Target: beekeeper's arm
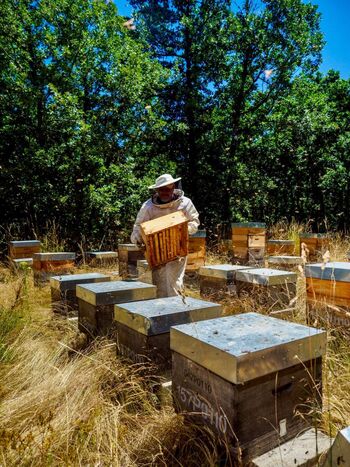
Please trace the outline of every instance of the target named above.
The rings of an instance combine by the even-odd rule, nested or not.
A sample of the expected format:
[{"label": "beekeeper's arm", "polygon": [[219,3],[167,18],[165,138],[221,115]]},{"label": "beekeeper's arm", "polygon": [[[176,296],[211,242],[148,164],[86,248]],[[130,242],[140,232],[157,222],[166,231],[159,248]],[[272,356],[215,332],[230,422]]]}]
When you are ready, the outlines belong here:
[{"label": "beekeeper's arm", "polygon": [[150,211],[149,207],[146,201],[142,206],[140,210],[137,215],[131,236],[131,242],[135,244],[142,244],[143,242],[141,234],[140,224],[146,221],[150,220]]},{"label": "beekeeper's arm", "polygon": [[195,207],[194,206],[191,200],[190,199],[188,203],[184,211],[184,212],[189,221],[188,226],[188,231],[190,235],[195,234],[197,231],[200,224],[199,218],[199,214]]}]

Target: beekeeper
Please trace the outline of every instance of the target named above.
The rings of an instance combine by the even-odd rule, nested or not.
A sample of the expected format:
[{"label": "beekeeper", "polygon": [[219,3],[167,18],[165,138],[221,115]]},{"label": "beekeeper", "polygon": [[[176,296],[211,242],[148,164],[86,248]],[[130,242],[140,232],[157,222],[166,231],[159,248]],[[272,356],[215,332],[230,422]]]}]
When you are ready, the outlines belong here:
[{"label": "beekeeper", "polygon": [[[131,237],[131,242],[137,244],[143,244],[140,229],[140,224],[146,221],[152,220],[171,213],[182,210],[188,219],[188,230],[189,234],[193,234],[197,232],[199,224],[199,215],[191,200],[184,196],[184,192],[180,189],[176,188],[175,183],[179,181],[182,177],[174,178],[168,174],[163,174],[157,178],[155,184],[148,188],[156,190],[152,197],[143,204],[137,216]],[[177,259],[156,268],[152,270],[153,284],[157,286],[157,293],[158,297],[166,297],[175,296],[183,292],[183,280],[187,261],[187,257],[181,257]]]}]

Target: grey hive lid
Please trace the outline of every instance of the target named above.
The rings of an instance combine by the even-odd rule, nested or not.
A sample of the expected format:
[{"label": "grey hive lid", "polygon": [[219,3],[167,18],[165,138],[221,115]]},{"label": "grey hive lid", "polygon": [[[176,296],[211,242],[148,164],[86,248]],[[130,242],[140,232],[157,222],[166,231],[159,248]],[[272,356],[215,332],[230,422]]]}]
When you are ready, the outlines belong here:
[{"label": "grey hive lid", "polygon": [[295,243],[295,241],[293,240],[286,240],[274,239],[270,239],[266,242],[269,244],[274,245],[294,245]]},{"label": "grey hive lid", "polygon": [[60,261],[71,260],[75,260],[76,255],[72,252],[47,252],[45,253],[35,253],[33,254],[33,258],[34,260],[47,261]]},{"label": "grey hive lid", "polygon": [[81,299],[95,306],[102,305],[108,305],[132,301],[145,300],[151,299],[156,297],[156,286],[137,281],[112,281],[110,282],[105,282],[90,284],[76,286],[76,296]]},{"label": "grey hive lid", "polygon": [[225,264],[219,264],[217,265],[212,265],[204,266],[200,267],[199,272],[199,276],[216,277],[226,279],[234,279],[236,275],[237,271],[249,269],[253,268],[250,266],[239,265]]},{"label": "grey hive lid", "polygon": [[263,268],[255,268],[247,270],[239,271],[236,274],[236,280],[243,282],[266,286],[273,285],[289,283],[295,283],[297,279],[297,274],[289,271],[284,271],[275,269]]},{"label": "grey hive lid", "polygon": [[40,246],[41,244],[42,243],[38,240],[25,240],[23,241],[10,241],[9,244],[13,247],[27,247]]},{"label": "grey hive lid", "polygon": [[81,284],[100,282],[107,281],[111,280],[111,276],[105,274],[99,273],[87,273],[83,274],[75,274],[54,276],[50,278],[50,284],[52,288],[57,289],[62,291],[67,290],[75,290],[76,285]]},{"label": "grey hive lid", "polygon": [[231,227],[248,228],[266,228],[266,224],[265,223],[257,222],[243,222],[239,223],[231,223]]},{"label": "grey hive lid", "polygon": [[333,280],[341,282],[350,282],[350,262],[330,262],[325,264],[321,263],[307,264],[305,267],[305,276],[309,278],[315,278],[325,280]]},{"label": "grey hive lid", "polygon": [[115,320],[127,326],[144,335],[155,335],[169,332],[171,326],[208,319],[216,318],[222,315],[222,306],[219,304],[187,297],[184,302],[181,297],[169,297],[151,300],[128,303],[124,303],[115,305]]},{"label": "grey hive lid", "polygon": [[135,251],[139,251],[141,250],[139,246],[135,244],[131,244],[132,243],[128,244],[119,244],[118,246],[118,250],[121,249],[119,250]]},{"label": "grey hive lid", "polygon": [[299,238],[327,238],[329,235],[325,233],[301,233],[303,232],[299,233]]},{"label": "grey hive lid", "polygon": [[293,265],[298,264],[302,264],[303,260],[301,256],[281,255],[278,255],[274,256],[269,256],[268,259],[268,263],[275,264],[291,264]]},{"label": "grey hive lid", "polygon": [[219,318],[171,327],[170,345],[171,349],[227,380],[235,384],[240,384],[321,356],[326,352],[326,335],[325,331],[254,313],[247,313],[239,315]]}]

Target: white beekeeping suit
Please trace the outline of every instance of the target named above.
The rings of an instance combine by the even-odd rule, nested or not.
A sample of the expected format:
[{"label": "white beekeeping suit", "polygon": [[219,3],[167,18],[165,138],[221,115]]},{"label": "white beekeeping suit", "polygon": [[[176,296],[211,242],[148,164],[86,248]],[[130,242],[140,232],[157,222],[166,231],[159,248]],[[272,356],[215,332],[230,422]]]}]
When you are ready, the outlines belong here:
[{"label": "white beekeeping suit", "polygon": [[[136,219],[131,237],[131,243],[142,243],[142,239],[140,229],[140,224],[146,221],[152,220],[171,213],[182,210],[189,221],[188,226],[189,235],[197,232],[199,224],[199,215],[191,200],[184,196],[183,190],[174,189],[174,197],[169,203],[160,204],[158,200],[157,194],[154,195],[142,205]],[[187,257],[182,257],[157,268],[153,269],[152,273],[153,279],[153,284],[157,286],[157,297],[166,297],[178,295],[183,289],[183,280],[187,261]]]}]

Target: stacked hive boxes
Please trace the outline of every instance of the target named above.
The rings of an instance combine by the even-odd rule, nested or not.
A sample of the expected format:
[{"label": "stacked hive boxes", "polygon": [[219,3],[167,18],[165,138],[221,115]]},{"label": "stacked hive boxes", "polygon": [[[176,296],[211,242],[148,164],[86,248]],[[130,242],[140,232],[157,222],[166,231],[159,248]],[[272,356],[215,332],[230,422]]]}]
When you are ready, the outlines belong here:
[{"label": "stacked hive boxes", "polygon": [[236,276],[236,283],[238,295],[242,297],[246,296],[253,297],[256,303],[263,304],[271,308],[279,308],[282,306],[288,306],[291,300],[295,298],[296,292],[296,287],[297,275],[293,272],[264,268],[253,268],[251,269],[237,271]]},{"label": "stacked hive boxes", "polygon": [[245,270],[250,268],[249,266],[225,264],[220,264],[218,265],[202,266],[199,271],[200,287],[200,294],[204,297],[217,297],[218,299],[223,298],[228,295],[236,294],[236,273],[241,270]]},{"label": "stacked hive boxes", "polygon": [[324,254],[329,247],[330,240],[327,234],[305,233],[299,233],[300,247],[300,252],[302,252],[303,244],[305,245],[308,251],[308,261],[314,261],[321,258],[322,254]]},{"label": "stacked hive boxes", "polygon": [[93,336],[114,334],[114,305],[120,303],[125,303],[134,301],[145,300],[156,298],[156,287],[152,285],[141,282],[135,281],[130,282],[126,281],[114,281],[101,283],[82,285],[77,285],[76,290],[76,295],[78,299],[79,310],[78,315],[78,326],[81,331]]},{"label": "stacked hive boxes", "polygon": [[119,244],[118,247],[119,274],[123,279],[132,278],[137,278],[137,261],[145,259],[144,250],[138,246],[134,244]]},{"label": "stacked hive boxes", "polygon": [[33,256],[35,253],[39,253],[41,249],[41,245],[40,241],[36,240],[29,240],[25,241],[13,241],[9,242],[9,256],[12,261],[15,265],[19,265],[21,263],[25,263],[31,266],[33,263]]},{"label": "stacked hive boxes", "polygon": [[75,253],[67,252],[56,252],[52,253],[35,253],[33,256],[33,262],[34,284],[38,286],[43,285],[50,281],[51,277],[59,275],[64,275],[70,273],[74,267],[75,257]]},{"label": "stacked hive boxes", "polygon": [[222,309],[221,305],[214,303],[187,297],[185,301],[180,297],[169,297],[152,300],[115,305],[115,317],[117,333],[117,346],[120,354],[138,363],[150,361],[156,364],[159,370],[167,370],[171,368],[170,336],[170,327],[174,325],[199,321],[218,317],[222,315]]},{"label": "stacked hive boxes", "polygon": [[58,276],[51,277],[50,281],[51,289],[51,302],[53,311],[63,314],[68,314],[72,312],[76,312],[78,309],[78,303],[76,295],[76,286],[80,284],[84,284],[102,282],[110,281],[111,277],[107,275],[99,273],[87,273],[85,274],[77,274]]},{"label": "stacked hive boxes", "polygon": [[266,225],[263,223],[258,223],[253,222],[249,223],[232,223],[232,249],[234,258],[239,261],[244,263],[248,262],[255,263],[259,263],[263,260],[265,252],[266,234]]},{"label": "stacked hive boxes", "polygon": [[189,240],[188,255],[187,260],[186,271],[197,271],[202,265],[203,267],[205,263],[206,247],[206,230],[199,230],[197,233],[189,236]]},{"label": "stacked hive boxes", "polygon": [[[322,403],[322,358],[326,345],[326,332],[253,313],[244,314],[172,327],[170,344],[173,352],[173,395],[179,411],[185,412],[194,422],[208,424],[230,448],[237,459],[242,455],[244,462],[267,451],[292,437],[309,426],[308,422],[312,420],[311,407],[319,410]],[[297,410],[302,416],[296,416]]]},{"label": "stacked hive boxes", "polygon": [[346,262],[331,262],[326,264],[322,263],[310,264],[306,264],[305,269],[307,296],[309,317],[312,319],[316,318],[326,323],[337,326],[350,327],[350,263]]}]

